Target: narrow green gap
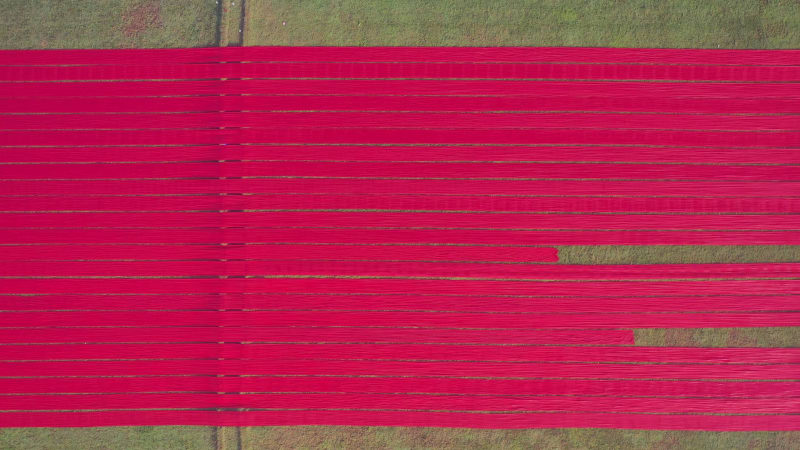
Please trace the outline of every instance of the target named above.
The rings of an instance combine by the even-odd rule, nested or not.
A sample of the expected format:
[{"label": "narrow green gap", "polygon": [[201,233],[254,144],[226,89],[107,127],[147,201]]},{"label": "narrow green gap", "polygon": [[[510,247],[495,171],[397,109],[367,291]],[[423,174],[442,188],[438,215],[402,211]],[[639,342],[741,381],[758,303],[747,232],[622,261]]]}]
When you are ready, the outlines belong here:
[{"label": "narrow green gap", "polygon": [[634,331],[636,346],[692,347],[800,347],[800,327],[763,327],[761,328],[708,328],[686,329],[682,328],[672,329],[638,329]]},{"label": "narrow green gap", "polygon": [[780,262],[800,262],[800,246],[794,245],[732,245],[686,246],[678,245],[622,246],[600,245],[596,246],[559,246],[559,262],[566,264],[662,264],[699,263],[737,263]]}]

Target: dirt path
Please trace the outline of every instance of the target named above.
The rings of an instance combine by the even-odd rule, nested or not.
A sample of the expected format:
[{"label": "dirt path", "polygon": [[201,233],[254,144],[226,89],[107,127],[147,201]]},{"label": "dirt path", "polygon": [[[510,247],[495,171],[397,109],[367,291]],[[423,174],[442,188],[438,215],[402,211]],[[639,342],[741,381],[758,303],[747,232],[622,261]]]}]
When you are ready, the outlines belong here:
[{"label": "dirt path", "polygon": [[219,0],[217,4],[217,37],[216,41],[217,45],[223,47],[244,45],[244,33],[246,20],[246,0]]},{"label": "dirt path", "polygon": [[[244,45],[244,37],[246,10],[246,0],[218,0],[217,5],[217,16],[216,45],[221,47],[238,46]],[[242,431],[240,427],[214,427],[212,438],[216,450],[242,450]]]}]

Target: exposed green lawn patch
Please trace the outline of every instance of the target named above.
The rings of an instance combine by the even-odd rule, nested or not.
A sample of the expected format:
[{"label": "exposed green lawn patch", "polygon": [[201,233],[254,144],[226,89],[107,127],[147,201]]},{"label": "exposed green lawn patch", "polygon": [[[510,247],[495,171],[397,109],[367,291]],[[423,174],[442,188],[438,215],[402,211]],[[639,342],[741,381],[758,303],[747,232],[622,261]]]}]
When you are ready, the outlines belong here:
[{"label": "exposed green lawn patch", "polygon": [[0,429],[0,449],[73,449],[78,450],[101,449],[209,449],[214,448],[213,427],[199,427],[178,426],[174,427],[108,427],[86,428],[22,428]]},{"label": "exposed green lawn patch", "polygon": [[635,339],[636,345],[643,346],[709,347],[796,347],[800,345],[800,327],[765,327],[761,328],[709,328],[687,329],[641,329],[635,330]]},{"label": "exposed green lawn patch", "polygon": [[241,45],[241,37],[240,28],[243,9],[242,6],[242,0],[221,0],[220,45],[224,47]]},{"label": "exposed green lawn patch", "polygon": [[591,448],[614,449],[624,448],[637,449],[729,449],[737,448],[770,449],[791,449],[798,433],[777,433],[773,432],[737,433],[612,430],[582,429],[514,430],[482,430],[435,428],[340,427],[244,427],[242,431],[242,449],[275,448],[319,448],[323,449],[362,448],[376,449],[381,448],[407,449],[416,448],[445,449],[572,449],[586,449]]},{"label": "exposed green lawn patch", "polygon": [[800,8],[795,0],[680,0],[672,1],[650,0],[509,0],[498,3],[484,0],[304,0],[249,0],[248,5],[248,24],[245,42],[249,45],[349,45],[542,46],[682,47],[691,48],[796,48],[800,39]]},{"label": "exposed green lawn patch", "polygon": [[0,41],[3,48],[69,48],[186,47],[213,46],[216,33],[216,6],[213,0],[186,0],[180,1],[148,0],[101,0],[79,1],[41,0],[8,0],[3,3],[3,12],[0,16]]},{"label": "exposed green lawn patch", "polygon": [[567,264],[688,264],[711,263],[748,263],[771,262],[800,262],[800,246],[770,246],[762,245],[740,246],[631,246],[563,246],[559,247],[559,262]]}]

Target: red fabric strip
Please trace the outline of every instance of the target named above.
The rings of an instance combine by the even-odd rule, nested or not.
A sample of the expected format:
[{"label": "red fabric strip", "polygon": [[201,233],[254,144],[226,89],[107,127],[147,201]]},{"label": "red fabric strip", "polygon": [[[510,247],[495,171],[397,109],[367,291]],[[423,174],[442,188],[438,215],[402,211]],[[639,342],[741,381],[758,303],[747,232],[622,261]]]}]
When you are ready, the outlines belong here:
[{"label": "red fabric strip", "polygon": [[[525,231],[456,229],[450,230],[390,229],[348,229],[304,228],[248,229],[241,228],[219,229],[94,229],[16,229],[5,230],[0,237],[0,244],[150,244],[213,244],[221,242],[238,243],[293,243],[316,244],[415,244],[526,245],[796,245],[800,243],[800,235],[792,231],[561,231]],[[275,258],[267,254],[253,257],[261,259]],[[187,259],[184,255],[174,259]]]},{"label": "red fabric strip", "polygon": [[[2,345],[0,357],[3,361],[128,359],[208,359],[301,360],[382,360],[548,362],[621,362],[721,364],[800,364],[800,348],[706,348],[684,347],[594,346],[566,346],[441,344],[254,344],[160,343],[156,344],[28,344]],[[374,313],[377,320],[391,315]],[[292,316],[292,313],[282,313],[278,316]],[[333,317],[346,315],[325,313]],[[99,316],[98,314],[84,313],[88,316]],[[130,313],[131,318],[142,314]]]},{"label": "red fabric strip", "polygon": [[[216,276],[220,274],[256,276],[261,275],[334,275],[440,277],[515,278],[530,278],[554,280],[690,279],[753,278],[800,278],[800,263],[648,265],[581,265],[499,264],[436,262],[354,261],[365,258],[356,249],[351,255],[331,255],[335,260],[320,261],[310,260],[302,252],[302,247],[292,246],[298,252],[295,259],[263,261],[184,261],[179,263],[171,261],[110,261],[0,262],[0,272],[5,277],[102,276]],[[343,247],[338,251],[345,252],[351,248]]]},{"label": "red fabric strip", "polygon": [[38,131],[0,131],[0,141],[11,146],[43,145],[50,146],[79,145],[175,145],[180,144],[207,145],[238,141],[232,132],[226,132],[215,128],[198,130],[149,130],[145,132],[128,130],[96,130],[89,133],[83,130],[63,130],[42,132]]},{"label": "red fabric strip", "polygon": [[[507,112],[490,114],[399,112],[215,112],[194,113],[84,114],[17,114],[3,116],[0,129],[7,130],[104,129],[118,129],[211,128],[226,126],[260,128],[264,127],[335,128],[396,128],[455,129],[466,128],[499,129],[588,128],[611,129],[697,130],[763,131],[800,130],[798,119],[792,115],[745,115],[647,114],[535,113],[515,113]],[[234,104],[229,106],[235,109],[244,109]],[[141,99],[145,104],[149,99]]]},{"label": "red fabric strip", "polygon": [[[415,95],[480,96],[512,96],[516,95],[585,97],[678,98],[701,98],[711,101],[716,98],[781,99],[797,99],[800,95],[793,83],[773,83],[760,81],[753,83],[706,83],[702,82],[680,83],[577,81],[476,80],[376,80],[296,79],[246,80],[227,79],[199,81],[139,81],[54,83],[50,82],[0,82],[0,97],[29,98],[56,97],[100,97],[221,95],[225,94],[272,95],[397,95],[401,92],[403,96]],[[220,102],[231,100],[219,98]]]},{"label": "red fabric strip", "polygon": [[7,146],[33,145],[41,146],[88,145],[206,145],[227,142],[233,144],[249,143],[354,144],[503,144],[526,145],[540,144],[555,145],[621,145],[720,146],[793,147],[800,146],[800,132],[739,132],[715,131],[647,130],[575,129],[486,129],[482,128],[466,129],[372,128],[283,128],[235,129],[213,129],[96,130],[89,133],[83,130],[22,131],[18,130],[0,131],[0,140]]},{"label": "red fabric strip", "polygon": [[16,279],[10,278],[0,283],[0,294],[14,294],[107,293],[111,294],[136,293],[172,294],[181,293],[240,293],[244,292],[265,293],[370,293],[380,294],[397,293],[411,293],[441,295],[462,295],[467,292],[473,295],[518,295],[565,296],[603,293],[603,295],[650,295],[654,296],[701,295],[793,294],[800,293],[800,280],[779,280],[650,282],[638,281],[578,282],[503,281],[471,279],[461,280],[421,279],[272,278],[222,279],[207,278],[185,279],[150,279],[144,284],[141,280],[113,278],[99,280],[90,278],[85,279],[41,278]]},{"label": "red fabric strip", "polygon": [[[45,312],[15,312],[5,312],[0,323],[4,327],[73,326],[91,326],[101,323],[107,326],[209,326],[223,324],[227,326],[373,326],[377,324],[388,327],[512,328],[517,329],[550,327],[567,328],[691,328],[748,327],[777,327],[800,326],[800,313],[791,312],[765,313],[673,313],[647,314],[617,313],[596,314],[554,313],[518,315],[508,314],[435,313],[427,312],[305,312],[218,312],[214,311],[196,312],[99,312],[95,311]],[[190,358],[188,354],[167,352],[159,357],[179,356]],[[101,357],[90,352],[80,357],[74,355],[71,359]],[[19,359],[28,359],[33,353],[21,354]],[[214,352],[210,352],[198,357],[212,357]],[[46,346],[43,350],[55,351],[52,346]],[[8,351],[21,349],[9,346]],[[107,354],[106,358],[114,358],[114,354]],[[4,353],[0,357],[10,357]]]},{"label": "red fabric strip", "polygon": [[63,245],[41,245],[21,246],[13,248],[8,247],[0,256],[1,261],[56,260],[122,260],[134,258],[144,260],[166,260],[209,259],[213,260],[222,259],[227,252],[233,256],[235,251],[241,251],[239,246],[229,248],[214,244],[206,245],[126,245],[122,244],[100,245],[84,244],[80,245],[70,244]]},{"label": "red fabric strip", "polygon": [[[425,143],[436,144],[564,144],[713,146],[795,147],[800,145],[800,134],[792,132],[728,132],[706,131],[640,130],[584,129],[487,129],[481,128],[467,129],[347,128],[321,128],[242,129],[237,142],[254,143],[294,143],[317,144],[322,143],[339,144],[358,143],[415,144]],[[112,140],[135,139],[131,143],[156,143],[149,134],[142,134],[136,138],[130,133],[120,131],[104,133],[89,137],[62,132],[58,135],[60,143],[82,144],[102,144]],[[24,141],[31,145],[50,145],[52,132],[34,135],[24,132],[1,132],[0,136],[8,140],[10,146]],[[192,138],[176,136],[165,142],[159,139],[163,144],[204,142],[200,136]]]},{"label": "red fabric strip", "polygon": [[[704,230],[800,230],[800,216],[791,214],[743,215],[720,214],[704,215],[640,214],[568,214],[440,213],[366,212],[334,212],[274,211],[264,212],[189,213],[176,212],[156,213],[75,212],[71,213],[3,213],[0,228],[69,227],[106,227],[187,228],[216,227],[222,224],[229,227],[297,227],[407,227],[415,225],[436,228],[471,228],[605,230],[619,229]],[[347,252],[342,252],[342,259],[351,259]]]},{"label": "red fabric strip", "polygon": [[[150,196],[0,196],[0,211],[17,212],[77,211],[203,211],[207,212],[229,210],[313,210],[334,212],[338,210],[373,210],[377,212],[398,211],[413,211],[419,214],[420,225],[427,226],[423,212],[516,212],[657,213],[800,213],[800,198],[793,197],[757,198],[693,198],[581,197],[555,197],[411,194],[407,195],[375,194],[366,195],[336,194],[223,196],[214,194],[193,196],[154,195]],[[276,232],[274,240],[279,240],[280,233]],[[220,216],[220,225],[224,225],[224,217]]]},{"label": "red fabric strip", "polygon": [[768,180],[787,181],[796,179],[796,170],[790,166],[717,166],[697,165],[677,166],[673,165],[567,164],[512,163],[494,164],[458,163],[392,163],[276,161],[270,162],[225,163],[207,162],[192,163],[106,164],[0,164],[0,176],[9,179],[65,179],[76,178],[99,179],[122,178],[171,178],[237,176],[259,177],[294,176],[333,177],[449,177],[458,174],[463,178],[619,178]]},{"label": "red fabric strip", "polygon": [[312,245],[258,244],[254,246],[229,245],[225,246],[199,245],[97,245],[85,244],[81,245],[42,245],[17,247],[0,255],[0,261],[47,260],[107,260],[134,259],[146,260],[229,259],[291,259],[301,256],[307,259],[415,260],[545,262],[557,262],[557,249],[549,247],[526,247],[478,245],[472,246],[390,245]]},{"label": "red fabric strip", "polygon": [[313,327],[276,328],[264,327],[140,327],[64,328],[0,329],[0,343],[86,343],[90,342],[109,343],[251,342],[297,342],[314,343],[318,342],[359,343],[363,342],[410,343],[537,344],[555,344],[632,345],[634,341],[632,330],[562,330],[544,329],[504,330],[500,333],[496,330],[442,329],[420,329],[416,328],[402,329],[385,328]]},{"label": "red fabric strip", "polygon": [[716,381],[622,380],[494,379],[414,377],[233,377],[176,377],[143,377],[61,378],[57,380],[42,378],[0,378],[0,393],[105,393],[153,392],[311,392],[396,393],[394,392],[506,395],[559,395],[715,397],[738,398],[800,397],[800,382],[722,382]]},{"label": "red fabric strip", "polygon": [[[566,161],[589,162],[624,162],[770,164],[774,163],[793,164],[800,162],[800,155],[796,149],[774,149],[767,153],[754,152],[750,149],[726,148],[599,147],[564,146],[560,147],[474,146],[459,146],[455,147],[429,146],[386,147],[380,146],[231,146],[201,147],[186,146],[170,147],[62,147],[58,148],[42,147],[11,147],[2,149],[2,161],[11,163],[26,162],[66,163],[85,162],[149,162],[182,161],[191,162],[229,160],[341,161],[346,160],[365,162],[370,161],[396,162],[433,161]],[[244,167],[258,167],[264,165],[247,163]],[[264,180],[247,180],[252,182]]]},{"label": "red fabric strip", "polygon": [[800,191],[800,183],[790,182],[710,181],[696,182],[666,181],[620,181],[530,180],[512,179],[508,180],[456,179],[443,180],[433,179],[345,179],[329,178],[215,179],[165,179],[161,180],[145,179],[135,180],[125,179],[103,180],[0,180],[0,191],[7,195],[87,195],[206,194],[225,192],[242,193],[273,193],[278,194],[297,193],[360,194],[366,193],[385,194],[403,194],[424,192],[430,195],[454,194],[463,195],[577,195],[604,196],[612,193],[616,195],[667,196],[744,197],[786,197]]},{"label": "red fabric strip", "polygon": [[290,161],[272,161],[268,162],[221,163],[211,162],[186,163],[76,164],[0,164],[0,177],[8,179],[68,179],[75,178],[98,179],[123,178],[172,178],[237,176],[252,177],[280,177],[293,176],[316,177],[394,177],[417,178],[469,178],[624,179],[719,180],[748,181],[796,181],[800,179],[800,170],[793,166],[781,165],[740,166],[734,165],[614,164],[481,163],[345,162]]},{"label": "red fabric strip", "polygon": [[[499,162],[539,161],[656,162],[724,163],[779,163],[800,164],[800,156],[796,149],[774,149],[767,153],[752,154],[752,150],[737,148],[690,148],[632,147],[597,147],[565,146],[559,147],[545,146],[541,147],[513,146],[404,146],[301,146],[226,146],[222,151],[224,159],[310,161],[381,161],[385,162],[414,161],[486,161]],[[745,152],[750,152],[749,156],[745,156]],[[251,167],[248,162],[244,167]]]},{"label": "red fabric strip", "polygon": [[472,78],[505,79],[622,80],[646,80],[760,82],[778,81],[783,82],[794,82],[800,80],[800,66],[719,66],[616,64],[602,64],[481,63],[469,62],[430,63],[377,62],[361,63],[326,63],[312,62],[300,63],[198,64],[46,66],[0,66],[0,81],[102,80],[136,80],[252,78],[401,78],[465,79]]},{"label": "red fabric strip", "polygon": [[235,295],[115,295],[40,295],[21,298],[14,296],[0,296],[0,310],[12,311],[43,310],[207,310],[230,309],[295,310],[301,309],[314,310],[450,311],[524,313],[579,312],[691,312],[716,311],[795,311],[800,298],[793,295],[753,295],[658,297],[605,297],[599,289],[595,296],[569,297],[502,297],[458,295],[444,296],[394,294],[390,295],[265,295],[257,294]]},{"label": "red fabric strip", "polygon": [[104,410],[150,408],[154,409],[173,408],[238,408],[285,409],[434,410],[465,411],[610,412],[681,413],[712,413],[797,414],[800,409],[800,398],[782,399],[713,399],[679,398],[600,397],[516,396],[401,394],[316,394],[312,393],[294,394],[240,394],[194,393],[190,394],[174,393],[150,394],[129,394],[17,395],[3,397],[4,410]]},{"label": "red fabric strip", "polygon": [[174,161],[197,162],[207,162],[228,159],[241,159],[242,151],[229,152],[235,146],[175,146],[135,147],[119,146],[114,147],[8,147],[3,149],[2,161],[8,163],[31,162],[55,163],[112,162],[170,162]]},{"label": "red fabric strip", "polygon": [[[623,111],[660,113],[664,112],[714,114],[721,112],[732,114],[800,114],[800,107],[795,99],[785,98],[685,97],[660,96],[656,93],[644,94],[640,97],[630,97],[597,92],[591,97],[516,95],[512,92],[504,96],[483,96],[479,97],[446,95],[432,96],[348,95],[264,95],[239,97],[234,100],[213,96],[187,97],[149,97],[145,100],[125,97],[90,97],[92,101],[77,101],[73,98],[29,98],[23,102],[0,102],[0,113],[136,112],[193,112],[226,110],[267,111],[289,110],[294,111],[450,111],[470,112],[489,111]],[[24,86],[20,86],[23,94],[30,92]]]},{"label": "red fabric strip", "polygon": [[679,379],[782,380],[800,380],[796,364],[617,364],[575,363],[465,362],[354,361],[296,360],[292,361],[270,360],[208,360],[65,361],[36,361],[0,362],[0,377],[42,376],[46,377],[77,376],[149,375],[277,375],[361,375],[406,376],[495,377],[508,378],[606,378],[629,379]]},{"label": "red fabric strip", "polygon": [[7,426],[52,427],[102,426],[204,425],[211,426],[267,426],[306,425],[389,426],[425,426],[471,428],[546,428],[569,427],[725,431],[762,431],[797,430],[800,426],[795,415],[683,415],[604,413],[536,413],[494,414],[408,411],[169,411],[121,411],[71,412],[0,412],[0,420]]}]

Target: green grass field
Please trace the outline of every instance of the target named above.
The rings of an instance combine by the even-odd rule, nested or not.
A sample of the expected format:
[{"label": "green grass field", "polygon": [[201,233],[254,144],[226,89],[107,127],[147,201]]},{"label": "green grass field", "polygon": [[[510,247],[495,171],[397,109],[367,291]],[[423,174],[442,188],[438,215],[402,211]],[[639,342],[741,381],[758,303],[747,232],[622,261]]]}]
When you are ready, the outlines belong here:
[{"label": "green grass field", "polygon": [[746,48],[793,48],[800,40],[800,8],[795,0],[596,0],[507,0],[500,2],[485,0],[248,0],[248,24],[245,41],[250,45],[433,45],[458,46],[572,46]]},{"label": "green grass field", "polygon": [[158,47],[189,47],[214,46],[217,26],[216,6],[213,0],[160,1],[156,0],[90,0],[70,2],[57,0],[5,0],[0,18],[0,45],[6,48],[93,48]]},{"label": "green grass field", "polygon": [[[509,0],[502,2],[482,0],[247,0],[244,45],[473,45],[682,47],[721,48],[800,48],[800,3],[796,0],[596,0]],[[81,429],[0,429],[0,448],[72,448],[76,449],[181,448],[400,448],[720,448],[797,448],[800,433],[726,433],[605,430],[475,430],[412,428],[327,427],[247,427],[242,429],[202,427],[125,427]],[[86,0],[79,2],[48,0],[6,0],[0,20],[0,47],[9,48],[190,47],[239,44],[241,2],[225,0],[219,9],[213,0]],[[800,248],[795,246],[683,247],[601,247],[562,247],[562,262],[592,264],[625,263],[800,261]],[[637,345],[720,346],[800,346],[799,328],[752,329],[636,330]]]}]

